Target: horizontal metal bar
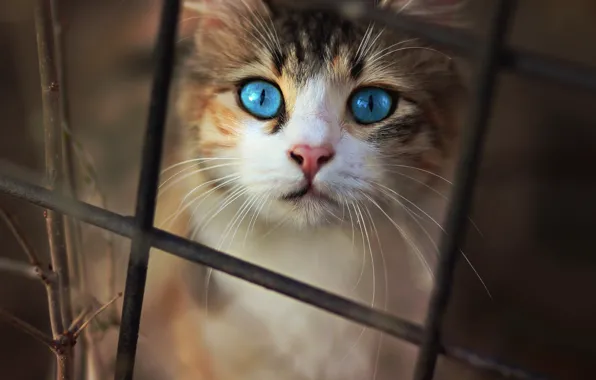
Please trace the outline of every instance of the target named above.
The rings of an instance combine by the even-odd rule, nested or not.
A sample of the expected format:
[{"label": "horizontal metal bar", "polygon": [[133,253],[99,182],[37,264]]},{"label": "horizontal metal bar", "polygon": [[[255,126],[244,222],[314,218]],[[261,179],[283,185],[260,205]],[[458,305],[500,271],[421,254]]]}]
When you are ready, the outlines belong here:
[{"label": "horizontal metal bar", "polygon": [[299,1],[293,0],[279,0],[285,5],[296,9],[305,10],[315,10],[330,11],[339,14],[346,19],[373,22],[386,26],[390,29],[407,34],[422,38],[431,43],[448,49],[455,52],[464,53],[468,53],[472,51],[476,45],[470,35],[455,29],[429,23],[406,15],[393,12],[388,12],[382,9],[372,6],[370,1],[366,2],[361,0],[303,0]]},{"label": "horizontal metal bar", "polygon": [[[397,14],[393,12],[388,12],[372,7],[369,2],[342,0],[331,1],[327,0],[280,0],[288,5],[302,9],[317,9],[334,11],[349,19],[376,22],[398,32],[410,34],[459,54],[467,56],[479,54],[484,41],[473,36],[469,33],[456,29],[429,23],[404,14]],[[572,86],[591,92],[596,93],[596,67],[591,67],[586,65],[531,52],[505,45],[499,57],[499,64],[503,69],[521,74],[535,77],[565,85]]]},{"label": "horizontal metal bar", "polygon": [[[154,228],[144,235],[154,247],[193,262],[205,265],[312,305],[362,324],[379,330],[414,344],[420,344],[421,327],[415,324],[381,311],[374,310],[368,307],[263,268],[220,252],[200,244]],[[129,238],[133,236],[136,230],[133,218],[117,214],[49,191],[41,187],[23,182],[5,175],[0,177],[0,191],[40,206],[56,210],[85,222]]]},{"label": "horizontal metal bar", "polygon": [[544,55],[516,50],[509,48],[505,48],[500,58],[501,62],[505,69],[517,73],[541,79],[547,79],[554,82],[579,89],[591,92],[596,93],[596,68],[589,67],[585,65],[558,59]]},{"label": "horizontal metal bar", "polygon": [[[260,267],[232,257],[202,245],[154,228],[147,234],[152,246],[179,257],[214,268],[257,284],[335,314],[384,332],[417,345],[421,343],[422,331],[421,326],[335,295]],[[132,237],[135,231],[134,219],[55,193],[37,185],[31,184],[21,179],[13,173],[24,173],[28,177],[34,177],[25,169],[17,170],[14,165],[9,165],[9,170],[5,170],[0,160],[0,192],[45,208],[51,209],[76,218],[83,222],[99,227],[125,237]],[[480,356],[463,349],[447,347],[440,352],[456,360],[476,366],[480,363],[482,368],[500,373],[511,373],[514,379],[546,380],[546,378],[512,366],[501,364],[496,360]]]}]

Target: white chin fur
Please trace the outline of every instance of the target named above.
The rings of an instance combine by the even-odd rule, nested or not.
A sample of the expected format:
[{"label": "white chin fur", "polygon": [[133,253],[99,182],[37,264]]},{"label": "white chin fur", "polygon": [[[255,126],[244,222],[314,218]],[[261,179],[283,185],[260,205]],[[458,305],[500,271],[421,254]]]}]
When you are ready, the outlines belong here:
[{"label": "white chin fur", "polygon": [[293,226],[299,229],[316,227],[324,225],[341,224],[341,207],[338,211],[338,206],[330,203],[324,200],[313,199],[309,196],[294,201],[279,200],[271,202],[271,206],[264,212],[262,216],[271,223],[281,223]]}]

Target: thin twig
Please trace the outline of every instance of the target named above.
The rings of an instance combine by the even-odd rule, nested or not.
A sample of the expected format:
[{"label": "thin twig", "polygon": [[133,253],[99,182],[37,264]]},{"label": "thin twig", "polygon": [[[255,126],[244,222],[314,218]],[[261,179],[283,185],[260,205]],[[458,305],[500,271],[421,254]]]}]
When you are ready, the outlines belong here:
[{"label": "thin twig", "polygon": [[73,319],[73,321],[70,326],[69,325],[68,331],[75,331],[78,329],[78,325],[83,321],[90,311],[90,307],[86,307],[77,317]]},{"label": "thin twig", "polygon": [[123,295],[121,291],[120,293],[104,305],[97,310],[88,318],[86,320],[83,324],[74,331],[74,334],[75,340],[87,326],[92,321],[100,314],[110,306],[119,298]]},{"label": "thin twig", "polygon": [[44,270],[39,260],[38,256],[26,238],[18,224],[14,218],[4,210],[0,208],[0,216],[6,223],[9,229],[13,234],[27,256],[36,275],[42,282],[45,285],[48,299],[48,305],[50,318],[50,322],[54,338],[55,338],[62,332],[58,288],[56,285],[56,277],[54,272],[50,271]]},{"label": "thin twig", "polygon": [[[35,274],[46,286],[54,279],[54,274],[50,271],[44,270],[37,254],[26,238],[22,230],[14,217],[5,210],[0,207],[0,218],[3,219],[6,225],[17,241],[28,258],[30,266],[32,267]],[[7,263],[5,263],[6,266],[11,266]]]},{"label": "thin twig", "polygon": [[40,266],[40,261],[35,251],[28,242],[15,219],[3,209],[0,208],[0,218],[2,218],[11,232],[17,240],[19,244],[22,248],[24,253],[28,256],[29,262],[32,266]]},{"label": "thin twig", "polygon": [[24,321],[16,317],[4,310],[0,308],[0,318],[5,320],[17,328],[26,333],[45,345],[53,351],[55,351],[55,346],[54,342],[51,337],[45,334],[35,327]]},{"label": "thin twig", "polygon": [[0,271],[9,272],[21,275],[30,279],[38,280],[40,277],[38,274],[37,268],[35,266],[17,261],[5,258],[0,258]]}]

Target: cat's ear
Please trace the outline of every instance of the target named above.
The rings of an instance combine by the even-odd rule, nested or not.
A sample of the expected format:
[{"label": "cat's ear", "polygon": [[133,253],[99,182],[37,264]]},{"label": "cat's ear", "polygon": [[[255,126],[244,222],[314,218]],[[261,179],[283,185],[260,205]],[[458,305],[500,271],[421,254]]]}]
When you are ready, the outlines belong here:
[{"label": "cat's ear", "polygon": [[208,18],[222,18],[231,13],[259,11],[263,10],[269,6],[269,1],[265,0],[183,0],[183,16],[203,19]]},{"label": "cat's ear", "polygon": [[220,59],[246,50],[246,41],[244,36],[247,32],[247,24],[251,24],[256,16],[262,19],[271,11],[266,0],[183,0],[183,10],[180,20],[180,27],[192,30],[192,39],[196,48],[203,51],[203,55],[211,55]]},{"label": "cat's ear", "polygon": [[420,18],[433,23],[445,26],[460,28],[467,27],[468,23],[465,15],[469,0],[376,0],[377,6],[391,10],[395,12],[409,15]]},{"label": "cat's ear", "polygon": [[270,12],[269,1],[265,0],[183,0],[183,9],[181,17],[181,23],[184,28],[189,27],[188,25],[196,31],[201,30],[208,30],[216,33],[218,29],[233,26],[238,23],[238,17],[242,18],[243,14]]}]

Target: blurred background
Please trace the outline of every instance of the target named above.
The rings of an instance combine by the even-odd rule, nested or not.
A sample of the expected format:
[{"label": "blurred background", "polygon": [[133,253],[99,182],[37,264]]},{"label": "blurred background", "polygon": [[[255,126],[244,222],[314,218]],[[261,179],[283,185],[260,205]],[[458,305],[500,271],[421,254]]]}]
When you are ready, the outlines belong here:
[{"label": "blurred background", "polygon": [[[596,95],[504,72],[501,79],[475,197],[473,218],[483,234],[469,233],[465,251],[494,296],[491,300],[465,261],[458,266],[454,291],[446,323],[447,341],[547,375],[554,380],[586,380],[595,378],[596,345],[596,251],[593,235],[596,212],[596,124]],[[73,130],[92,158],[111,211],[132,214],[142,134],[147,111],[152,64],[151,55],[161,2],[157,0],[63,0],[61,8],[68,26],[68,56]],[[32,0],[3,0],[0,4],[0,159],[32,170],[41,176],[44,171],[39,77]],[[526,0],[521,2],[510,40],[518,46],[596,67],[596,3],[592,0]],[[0,322],[0,371],[2,379],[44,379],[52,356],[47,349],[11,326]],[[44,330],[49,331],[44,288],[37,282],[2,272],[0,276],[0,306]],[[47,241],[42,210],[0,194],[0,206],[14,214],[37,250],[47,257]],[[444,359],[436,379],[461,380],[501,379]],[[4,225],[0,225],[1,256],[23,261],[24,256]],[[102,246],[101,232],[92,230],[86,234],[85,254],[91,256]],[[492,1],[478,0],[478,25],[482,25]],[[181,40],[189,30],[183,23]],[[121,239],[116,243],[124,246],[128,243]]]}]

